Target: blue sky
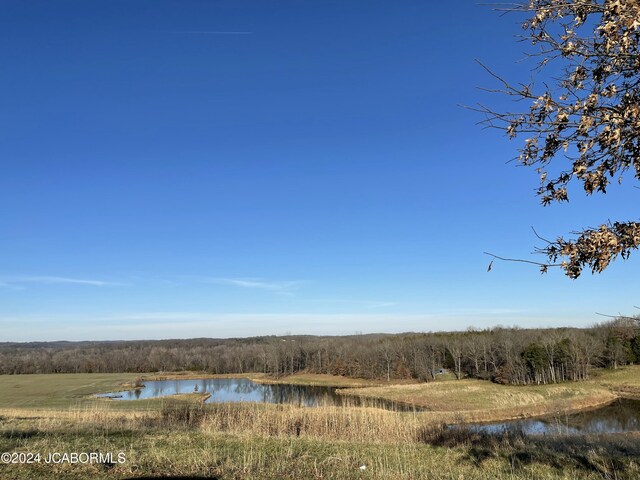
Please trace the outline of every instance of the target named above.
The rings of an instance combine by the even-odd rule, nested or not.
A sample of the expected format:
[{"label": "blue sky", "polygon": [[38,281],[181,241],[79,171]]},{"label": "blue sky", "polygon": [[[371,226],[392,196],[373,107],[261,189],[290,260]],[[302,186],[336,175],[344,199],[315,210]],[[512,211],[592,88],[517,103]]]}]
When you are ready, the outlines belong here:
[{"label": "blue sky", "polygon": [[529,254],[537,243],[530,226],[549,238],[611,219],[636,219],[637,192],[627,186],[603,196],[584,198],[577,190],[570,204],[542,208],[535,196],[536,173],[509,163],[519,144],[475,124],[482,118],[461,106],[482,102],[508,109],[507,101],[477,89],[496,85],[473,60],[478,59],[514,82],[528,80],[530,66],[520,61],[528,47],[514,38],[520,32],[517,16],[503,16],[477,3],[345,1],[30,1],[4,1],[0,26],[0,203],[0,341],[217,337],[281,334],[428,331],[495,326],[589,325],[603,319],[595,313],[633,313],[637,303],[637,258],[617,263],[601,275],[586,273],[575,282],[554,271],[541,277],[534,266],[501,262],[488,274],[486,250],[503,256],[541,260]]}]

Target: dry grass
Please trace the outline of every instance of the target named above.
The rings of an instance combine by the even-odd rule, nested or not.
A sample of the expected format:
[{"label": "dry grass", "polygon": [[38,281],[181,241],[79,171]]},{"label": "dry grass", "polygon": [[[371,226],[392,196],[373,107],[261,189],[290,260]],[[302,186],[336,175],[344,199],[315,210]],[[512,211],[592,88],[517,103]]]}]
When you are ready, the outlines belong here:
[{"label": "dry grass", "polygon": [[[373,443],[408,443],[415,442],[420,432],[431,420],[423,418],[419,413],[397,413],[381,409],[361,407],[324,407],[308,408],[285,405],[239,404],[209,404],[198,410],[200,419],[199,426],[206,432],[224,432],[233,434],[266,437],[299,437],[337,441],[365,441]],[[178,412],[184,411],[183,407],[177,406]]]},{"label": "dry grass", "polygon": [[596,372],[594,376],[593,382],[597,383],[613,391],[618,395],[625,398],[640,399],[640,365],[636,365],[614,370],[604,370]]},{"label": "dry grass", "polygon": [[362,407],[315,407],[311,408],[283,405],[248,403],[232,403],[210,404],[195,403],[181,398],[167,398],[152,410],[137,410],[119,411],[111,409],[108,404],[96,405],[82,409],[72,409],[56,411],[44,410],[2,409],[0,415],[7,419],[19,419],[35,423],[37,427],[49,429],[71,423],[77,426],[113,425],[134,430],[143,427],[172,428],[197,425],[204,433],[224,432],[242,436],[277,437],[302,437],[327,440],[354,441],[365,440],[374,443],[415,442],[421,430],[430,424],[437,423],[435,419],[427,418],[420,413],[398,413],[382,409]]},{"label": "dry grass", "polygon": [[[347,392],[402,402],[414,402],[430,409],[423,412],[393,412],[379,408],[326,406],[310,408],[268,404],[202,404],[202,394],[181,395],[174,398],[121,402],[89,398],[92,393],[117,390],[123,383],[134,381],[137,375],[37,375],[0,377],[0,452],[125,452],[127,460],[123,465],[0,465],[0,479],[18,480],[37,478],[56,480],[154,478],[176,475],[226,479],[296,479],[300,478],[474,480],[504,479],[517,480],[632,480],[640,478],[638,434],[574,439],[558,437],[530,438],[520,435],[494,436],[461,430],[453,432],[442,427],[442,423],[494,420],[578,409],[609,401],[624,392],[640,392],[640,367],[598,373],[592,381],[539,387],[508,387],[475,380],[443,381],[426,384],[372,386],[366,381],[354,383],[362,387]],[[354,386],[351,379],[302,375],[279,380],[285,383]],[[177,375],[171,378],[196,378],[192,375]]]},{"label": "dry grass", "polygon": [[528,480],[610,479],[623,480],[639,478],[637,437],[578,440],[551,438],[533,440],[516,435],[497,437],[465,431],[451,432],[440,427],[423,425],[418,414],[400,414],[379,410],[351,408],[306,408],[251,404],[221,405],[197,405],[174,400],[166,402],[157,412],[128,411],[118,412],[104,408],[68,411],[65,416],[32,418],[0,418],[0,451],[19,452],[125,452],[127,461],[123,464],[65,465],[0,465],[0,478],[22,480],[35,478],[50,479],[118,479],[176,475],[226,479],[254,478],[267,479],[333,478],[340,479],[436,479],[491,480],[495,479]]},{"label": "dry grass", "polygon": [[[247,377],[258,383],[281,384],[305,385],[314,386],[341,387],[340,388],[377,386],[386,384],[386,382],[365,379],[353,378],[324,374],[301,373],[282,377],[276,379],[270,376],[263,374],[258,374]],[[405,381],[398,381],[393,384],[408,383]],[[413,384],[415,381],[411,381]]]},{"label": "dry grass", "polygon": [[[447,380],[430,383],[372,386],[370,381],[323,375],[302,374],[278,379],[278,383],[287,383],[357,387],[339,390],[343,394],[416,405],[427,410],[422,417],[427,422],[439,421],[454,422],[495,421],[534,416],[592,408],[608,403],[618,396],[632,396],[640,391],[640,367],[631,367],[614,371],[598,372],[592,381],[542,386],[505,386],[478,380]],[[52,375],[30,375],[0,376],[0,410],[19,407],[28,410],[50,409],[55,410],[101,408],[105,405],[112,410],[157,410],[163,401],[159,399],[140,400],[133,402],[117,402],[91,397],[93,393],[122,389],[122,384],[135,382],[136,374],[57,374]],[[145,378],[199,378],[197,374],[187,372],[150,376]],[[261,374],[242,375],[260,381],[273,381]],[[203,396],[184,396],[195,401]]]},{"label": "dry grass", "polygon": [[201,379],[230,378],[244,378],[251,379],[265,376],[265,374],[259,373],[248,373],[226,374],[215,374],[204,371],[180,371],[178,372],[159,372],[143,374],[142,376],[144,380],[150,381],[167,380],[178,380]]},{"label": "dry grass", "polygon": [[544,386],[507,386],[494,384],[486,381],[469,379],[467,380],[454,380],[412,385],[400,385],[338,390],[338,393],[369,398],[380,398],[391,401],[415,405],[425,409],[435,417],[457,420],[465,422],[486,421],[494,421],[543,415],[560,411],[569,412],[605,405],[618,397],[608,388],[587,382]]},{"label": "dry grass", "polygon": [[[385,385],[388,383],[384,381],[355,378],[325,374],[300,373],[276,378],[270,375],[263,373],[219,374],[213,374],[206,372],[190,372],[162,372],[150,374],[146,374],[142,377],[147,381],[162,380],[210,379],[221,378],[246,378],[257,383],[272,384],[283,384],[336,387],[359,387]],[[397,384],[415,383],[415,380],[399,380],[392,383]]]},{"label": "dry grass", "polygon": [[33,375],[0,375],[0,408],[12,408],[16,407],[65,409],[74,406],[84,406],[96,401],[90,397],[95,393],[115,391],[123,389],[123,384],[132,384],[139,375],[135,374],[35,374]]}]

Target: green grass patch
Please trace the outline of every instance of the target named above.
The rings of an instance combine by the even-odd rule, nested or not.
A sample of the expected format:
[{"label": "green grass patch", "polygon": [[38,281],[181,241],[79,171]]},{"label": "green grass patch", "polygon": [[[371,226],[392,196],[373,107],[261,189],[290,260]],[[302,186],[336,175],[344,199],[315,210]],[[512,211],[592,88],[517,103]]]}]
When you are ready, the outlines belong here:
[{"label": "green grass patch", "polygon": [[84,406],[95,402],[90,396],[97,393],[121,390],[124,383],[133,382],[140,374],[99,374],[45,374],[23,375],[0,375],[0,408],[28,408],[67,409],[71,407]]}]

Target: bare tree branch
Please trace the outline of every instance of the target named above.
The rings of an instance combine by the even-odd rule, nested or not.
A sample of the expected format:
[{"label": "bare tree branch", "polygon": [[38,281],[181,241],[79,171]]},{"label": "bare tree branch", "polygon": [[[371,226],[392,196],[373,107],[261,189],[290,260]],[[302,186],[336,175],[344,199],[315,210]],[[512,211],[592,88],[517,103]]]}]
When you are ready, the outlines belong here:
[{"label": "bare tree branch", "polygon": [[[501,95],[527,106],[519,111],[498,111],[481,103],[468,108],[482,114],[485,118],[478,123],[484,127],[503,130],[510,139],[524,138],[517,160],[520,165],[534,168],[541,181],[537,193],[543,206],[569,201],[568,186],[575,183],[581,185],[586,195],[606,193],[610,185],[630,173],[636,181],[640,181],[640,0],[613,1],[595,0],[533,0],[506,4],[487,4],[503,12],[525,13],[522,39],[530,41],[535,49],[524,58],[535,62],[530,83],[512,84],[480,61],[475,60],[487,74],[498,83],[498,88],[482,88],[485,92]],[[574,232],[575,238],[550,240],[543,238],[534,230],[534,235],[546,244],[534,251],[547,257],[547,262],[509,259],[539,265],[544,273],[549,266],[560,266],[570,278],[577,279],[585,268],[599,274],[618,258],[625,259],[640,246],[640,221],[615,221]],[[535,81],[554,62],[560,73]]]}]

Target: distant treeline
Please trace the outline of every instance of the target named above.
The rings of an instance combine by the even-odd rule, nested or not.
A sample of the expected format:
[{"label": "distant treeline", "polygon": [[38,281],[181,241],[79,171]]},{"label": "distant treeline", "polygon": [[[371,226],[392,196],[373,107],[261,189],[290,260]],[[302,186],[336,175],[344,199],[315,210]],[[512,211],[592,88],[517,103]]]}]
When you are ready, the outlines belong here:
[{"label": "distant treeline", "polygon": [[625,317],[585,329],[565,328],[547,329],[496,328],[487,330],[446,333],[420,333],[361,335],[334,337],[300,336],[144,341],[0,343],[0,374],[117,372],[204,371],[215,373],[263,372],[277,377],[302,372],[328,374],[375,379],[415,379],[431,381],[446,368],[458,378],[473,377],[508,384],[543,384],[588,379],[592,367],[616,368],[621,365],[640,363],[640,320]]}]

